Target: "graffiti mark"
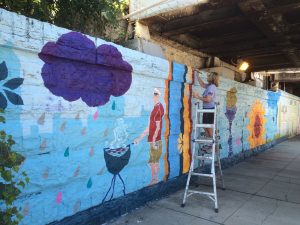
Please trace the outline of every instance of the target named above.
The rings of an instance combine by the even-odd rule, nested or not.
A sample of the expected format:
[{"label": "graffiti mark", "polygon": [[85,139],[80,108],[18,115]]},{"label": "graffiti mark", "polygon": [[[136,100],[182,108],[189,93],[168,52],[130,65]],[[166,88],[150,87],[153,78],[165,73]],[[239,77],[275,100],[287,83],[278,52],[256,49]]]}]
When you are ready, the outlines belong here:
[{"label": "graffiti mark", "polygon": [[[6,109],[7,105],[7,100],[8,100],[14,105],[24,105],[22,98],[17,94],[11,91],[16,89],[22,85],[24,80],[23,78],[14,78],[7,81],[3,84],[2,90],[1,90],[0,91],[0,108],[2,109]],[[5,61],[3,61],[0,65],[0,81],[5,81],[5,80],[8,76],[8,70]],[[1,91],[5,92],[4,93],[4,94],[1,92]]]},{"label": "graffiti mark", "polygon": [[262,104],[259,100],[256,100],[252,106],[250,111],[248,114],[249,120],[250,118],[249,123],[247,126],[247,128],[250,134],[249,133],[248,139],[251,148],[254,148],[260,145],[265,144],[266,140],[265,139],[265,128],[266,118],[264,117],[265,113],[265,110]]},{"label": "graffiti mark", "polygon": [[61,36],[56,42],[48,42],[39,54],[40,59],[45,63],[42,69],[42,77],[46,88],[50,90],[52,94],[63,97],[66,100],[71,102],[80,99],[91,107],[100,106],[106,104],[109,100],[111,96],[119,97],[126,93],[130,86],[132,81],[132,67],[128,62],[124,61],[121,54],[116,47],[106,44],[100,45],[97,49],[93,41],[92,41],[83,34],[75,32],[71,32]]},{"label": "graffiti mark", "polygon": [[229,124],[229,135],[228,142],[229,148],[228,153],[228,157],[232,157],[233,156],[233,152],[232,133],[232,124],[235,117],[235,115],[237,111],[237,95],[236,97],[237,89],[234,87],[227,91],[226,98],[226,112],[225,114],[228,120]]}]

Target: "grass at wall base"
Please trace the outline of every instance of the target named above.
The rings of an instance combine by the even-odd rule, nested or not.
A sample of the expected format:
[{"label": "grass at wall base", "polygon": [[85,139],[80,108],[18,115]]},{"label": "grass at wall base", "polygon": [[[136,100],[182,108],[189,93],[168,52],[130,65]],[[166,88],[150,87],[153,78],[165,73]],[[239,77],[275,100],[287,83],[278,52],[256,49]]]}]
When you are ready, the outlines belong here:
[{"label": "grass at wall base", "polygon": [[[0,219],[0,225],[17,225],[21,221],[23,217],[20,211],[22,209],[15,207],[14,202],[21,193],[22,190],[29,181],[29,179],[24,171],[20,171],[20,167],[25,159],[22,155],[12,150],[12,147],[15,143],[11,135],[6,134],[6,132],[0,128]],[[0,125],[5,123],[4,111],[0,108]]]}]

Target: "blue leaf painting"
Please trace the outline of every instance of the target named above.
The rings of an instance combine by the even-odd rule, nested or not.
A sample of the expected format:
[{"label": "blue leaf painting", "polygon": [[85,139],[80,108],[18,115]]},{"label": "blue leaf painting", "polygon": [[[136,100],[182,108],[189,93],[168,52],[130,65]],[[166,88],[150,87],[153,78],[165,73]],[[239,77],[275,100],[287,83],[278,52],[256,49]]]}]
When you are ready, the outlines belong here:
[{"label": "blue leaf painting", "polygon": [[1,92],[0,95],[0,109],[5,109],[7,106],[7,101],[5,97]]},{"label": "blue leaf painting", "polygon": [[3,61],[0,65],[0,80],[3,80],[7,78],[8,74],[8,72],[7,67],[5,62]]},{"label": "blue leaf painting", "polygon": [[12,92],[8,90],[4,90],[7,97],[10,102],[15,105],[24,105],[22,98],[17,94]]},{"label": "blue leaf painting", "polygon": [[22,78],[14,78],[6,82],[3,86],[8,88],[12,90],[16,89],[17,88],[21,85],[23,84],[24,79]]}]

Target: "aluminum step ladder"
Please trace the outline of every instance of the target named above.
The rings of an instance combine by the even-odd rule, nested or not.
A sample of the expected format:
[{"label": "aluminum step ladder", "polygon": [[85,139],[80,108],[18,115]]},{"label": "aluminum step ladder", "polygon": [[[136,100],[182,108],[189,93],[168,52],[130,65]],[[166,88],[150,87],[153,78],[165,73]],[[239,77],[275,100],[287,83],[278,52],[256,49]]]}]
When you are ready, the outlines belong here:
[{"label": "aluminum step ladder", "polygon": [[[210,198],[214,202],[215,206],[215,212],[218,213],[218,201],[217,196],[216,177],[216,173],[215,166],[217,166],[219,170],[219,173],[222,184],[222,189],[225,190],[223,176],[220,159],[220,151],[218,141],[219,138],[217,126],[217,113],[218,103],[214,104],[216,105],[214,109],[200,109],[200,104],[199,102],[195,104],[196,106],[196,113],[194,123],[194,134],[192,150],[192,155],[193,155],[189,171],[185,190],[183,200],[181,206],[184,207],[186,202],[187,197],[191,196],[193,194],[198,194],[205,195]],[[191,176],[205,177],[212,178],[213,184],[213,192],[206,192],[194,190],[191,190],[189,186],[190,184]],[[203,113],[214,113],[214,124],[203,124],[200,120],[202,117]],[[204,167],[205,161],[211,162],[210,173],[199,172],[195,172],[195,166]],[[205,128],[213,128],[213,136],[212,138],[200,136],[200,131]],[[204,151],[202,147],[204,143],[212,146],[209,149],[209,151]],[[198,151],[195,150],[198,146]],[[197,165],[194,164],[198,161]]]}]

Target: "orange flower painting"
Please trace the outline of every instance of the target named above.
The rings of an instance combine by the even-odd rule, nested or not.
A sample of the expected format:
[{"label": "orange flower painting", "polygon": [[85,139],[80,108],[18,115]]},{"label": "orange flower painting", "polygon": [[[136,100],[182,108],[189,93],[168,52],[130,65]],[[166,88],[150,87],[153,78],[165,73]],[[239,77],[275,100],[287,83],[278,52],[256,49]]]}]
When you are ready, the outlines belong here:
[{"label": "orange flower painting", "polygon": [[178,148],[179,154],[182,154],[184,145],[184,142],[182,133],[179,134],[178,143]]},{"label": "orange flower painting", "polygon": [[248,117],[250,120],[248,125],[247,128],[250,134],[249,133],[248,139],[251,148],[254,148],[258,146],[262,145],[266,143],[265,134],[265,130],[266,118],[264,117],[265,113],[265,110],[262,104],[259,100],[256,100],[252,106],[250,112],[248,113]]}]

